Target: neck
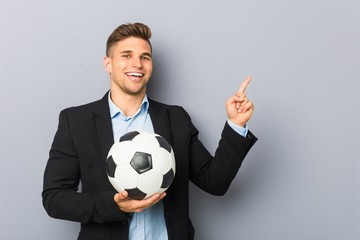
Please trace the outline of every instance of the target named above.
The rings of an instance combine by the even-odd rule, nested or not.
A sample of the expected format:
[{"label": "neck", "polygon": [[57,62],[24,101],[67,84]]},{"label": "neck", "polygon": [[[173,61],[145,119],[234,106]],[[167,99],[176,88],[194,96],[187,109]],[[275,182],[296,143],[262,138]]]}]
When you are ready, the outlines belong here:
[{"label": "neck", "polygon": [[110,95],[111,99],[116,106],[122,111],[125,116],[131,117],[136,113],[140,106],[144,98],[145,94],[146,93],[136,95],[132,95],[121,93],[111,90]]}]

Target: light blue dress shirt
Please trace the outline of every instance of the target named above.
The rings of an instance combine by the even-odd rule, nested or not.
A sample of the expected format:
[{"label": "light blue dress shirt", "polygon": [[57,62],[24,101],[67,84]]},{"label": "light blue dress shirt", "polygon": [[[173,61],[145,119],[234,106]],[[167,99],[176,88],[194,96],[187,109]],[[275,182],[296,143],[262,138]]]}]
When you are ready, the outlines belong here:
[{"label": "light blue dress shirt", "polygon": [[[148,208],[141,212],[132,214],[129,232],[129,240],[168,240],[167,231],[164,216],[164,212],[163,201],[159,201],[158,203],[149,208]],[[126,133],[132,131],[141,131],[154,132],[152,121],[148,112],[149,104],[146,94],[141,105],[137,112],[131,117],[125,116],[121,110],[113,103],[110,97],[110,91],[108,97],[109,106],[113,131],[114,141],[119,141],[120,137]],[[238,133],[243,136],[247,136],[248,129],[246,125],[244,128],[238,126],[228,120],[228,124]]]},{"label": "light blue dress shirt", "polygon": [[[132,214],[130,223],[129,240],[166,240],[168,239],[164,216],[163,201],[159,201],[158,203],[149,208],[148,208],[141,212]],[[119,141],[120,137],[126,133],[132,131],[141,131],[154,132],[152,122],[148,112],[149,104],[147,96],[145,96],[141,105],[137,112],[131,117],[125,116],[122,112],[112,101],[109,94],[108,99],[111,117],[114,139],[114,141]]]}]

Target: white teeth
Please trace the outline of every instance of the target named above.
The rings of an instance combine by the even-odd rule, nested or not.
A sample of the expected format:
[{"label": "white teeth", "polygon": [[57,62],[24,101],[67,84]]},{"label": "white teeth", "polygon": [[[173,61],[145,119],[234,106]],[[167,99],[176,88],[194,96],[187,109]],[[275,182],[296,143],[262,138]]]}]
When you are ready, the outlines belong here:
[{"label": "white teeth", "polygon": [[128,77],[130,74],[130,76],[141,77],[144,75],[140,73],[127,73]]}]

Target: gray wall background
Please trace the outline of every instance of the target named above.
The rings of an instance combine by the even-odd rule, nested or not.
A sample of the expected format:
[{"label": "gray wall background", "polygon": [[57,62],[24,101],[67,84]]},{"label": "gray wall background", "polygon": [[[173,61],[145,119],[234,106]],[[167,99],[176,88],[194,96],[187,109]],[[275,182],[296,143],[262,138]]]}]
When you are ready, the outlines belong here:
[{"label": "gray wall background", "polygon": [[247,91],[255,106],[255,113],[248,127],[260,138],[249,154],[226,196],[216,197],[203,193],[195,187],[191,188],[191,216],[196,229],[196,239],[216,240],[220,239],[273,240],[319,240],[360,239],[360,153],[359,124],[360,2],[356,0],[318,0],[288,1],[284,0],[222,1],[145,1],[90,1],[1,0],[0,5],[0,105],[1,109],[0,128],[1,163],[0,174],[0,239],[59,240],[76,238],[79,227],[78,223],[53,219],[47,216],[41,204],[42,177],[49,150],[57,125],[58,114],[61,109],[95,100],[103,96],[110,83],[102,65],[106,39],[113,29],[122,23],[140,21],[152,27],[155,62],[155,70],[149,92],[150,96],[158,100],[185,106],[200,131],[200,136],[210,151],[214,152],[226,117],[224,105],[226,99],[236,91],[244,78],[251,73],[253,80]]}]

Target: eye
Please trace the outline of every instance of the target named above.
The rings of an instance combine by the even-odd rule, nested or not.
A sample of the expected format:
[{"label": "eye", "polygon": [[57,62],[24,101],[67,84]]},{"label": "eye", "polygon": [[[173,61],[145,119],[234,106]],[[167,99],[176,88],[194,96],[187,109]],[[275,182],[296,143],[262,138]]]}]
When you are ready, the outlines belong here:
[{"label": "eye", "polygon": [[130,54],[124,54],[120,55],[124,58],[130,59],[129,58],[131,57]]},{"label": "eye", "polygon": [[144,60],[151,61],[151,57],[146,55],[144,56],[142,56],[142,60]]}]

